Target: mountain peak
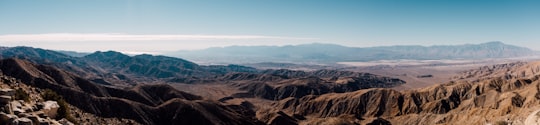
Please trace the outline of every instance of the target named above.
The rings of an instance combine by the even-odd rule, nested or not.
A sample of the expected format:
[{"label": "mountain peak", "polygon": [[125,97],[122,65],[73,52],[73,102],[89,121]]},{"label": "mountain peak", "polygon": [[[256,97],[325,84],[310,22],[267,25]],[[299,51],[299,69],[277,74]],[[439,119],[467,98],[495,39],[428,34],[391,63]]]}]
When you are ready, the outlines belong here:
[{"label": "mountain peak", "polygon": [[499,41],[493,41],[484,43],[482,44],[493,45],[505,45],[503,42]]},{"label": "mountain peak", "polygon": [[113,57],[130,57],[127,55],[123,54],[119,52],[113,51],[103,51],[105,52],[99,51],[97,51],[93,53],[85,56],[86,57],[110,57],[108,58]]},{"label": "mountain peak", "polygon": [[105,52],[98,51],[94,53],[101,53],[107,55],[123,55],[125,54],[115,51],[110,50],[108,51],[103,51]]},{"label": "mountain peak", "polygon": [[308,47],[330,47],[328,46],[337,47],[346,47],[341,45],[336,44],[324,43],[310,43],[308,44],[300,44],[295,46]]}]

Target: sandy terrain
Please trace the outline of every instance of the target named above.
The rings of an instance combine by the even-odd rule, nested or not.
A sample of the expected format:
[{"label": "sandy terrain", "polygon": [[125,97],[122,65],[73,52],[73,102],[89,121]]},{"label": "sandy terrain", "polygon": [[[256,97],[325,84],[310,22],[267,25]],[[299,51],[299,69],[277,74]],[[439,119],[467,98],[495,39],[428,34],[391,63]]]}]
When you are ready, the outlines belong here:
[{"label": "sandy terrain", "polygon": [[[445,83],[453,80],[452,77],[457,75],[461,72],[472,69],[476,69],[482,66],[488,66],[498,64],[502,64],[521,61],[526,62],[538,60],[540,59],[539,57],[528,57],[526,58],[516,58],[494,59],[472,60],[387,60],[367,62],[343,62],[337,63],[350,67],[340,68],[343,70],[348,70],[360,72],[366,72],[391,77],[399,78],[407,82],[406,84],[396,87],[397,90],[405,90],[425,87],[436,84]],[[431,77],[423,77],[421,76],[431,75]]]}]

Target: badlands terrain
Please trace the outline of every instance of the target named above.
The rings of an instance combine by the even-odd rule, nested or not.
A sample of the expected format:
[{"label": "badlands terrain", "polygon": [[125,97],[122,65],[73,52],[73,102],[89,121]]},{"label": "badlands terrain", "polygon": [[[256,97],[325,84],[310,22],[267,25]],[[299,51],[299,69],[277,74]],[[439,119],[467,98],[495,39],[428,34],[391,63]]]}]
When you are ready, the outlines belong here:
[{"label": "badlands terrain", "polygon": [[[250,62],[220,65],[202,65],[182,58],[154,55],[127,55],[113,51],[97,52],[84,54],[27,47],[0,47],[1,89],[7,93],[2,95],[2,107],[0,111],[0,124],[10,124],[145,124],[152,125],[175,124],[220,125],[238,125],[255,124],[288,125],[379,124],[538,124],[540,105],[540,62],[536,61],[535,52],[497,42],[476,45],[421,47],[406,47],[410,49],[392,49],[402,51],[409,51],[408,56],[400,55],[388,55],[383,57],[401,57],[394,60],[371,60],[367,61],[349,60],[350,57],[337,58],[333,55],[318,61],[313,58],[296,58],[303,60],[311,60],[311,63],[270,62]],[[424,59],[413,59],[425,50],[432,51],[437,50],[438,55],[431,55]],[[52,104],[60,104],[52,108],[63,110],[51,114],[39,105]],[[471,56],[462,57],[458,54],[474,52]],[[387,52],[388,48],[368,48]],[[445,54],[447,59],[434,58]],[[352,52],[366,50],[351,48]],[[328,59],[337,59],[329,64]],[[46,95],[55,95],[53,99]],[[453,51],[451,55],[444,52]],[[307,52],[304,55],[315,55]]]}]

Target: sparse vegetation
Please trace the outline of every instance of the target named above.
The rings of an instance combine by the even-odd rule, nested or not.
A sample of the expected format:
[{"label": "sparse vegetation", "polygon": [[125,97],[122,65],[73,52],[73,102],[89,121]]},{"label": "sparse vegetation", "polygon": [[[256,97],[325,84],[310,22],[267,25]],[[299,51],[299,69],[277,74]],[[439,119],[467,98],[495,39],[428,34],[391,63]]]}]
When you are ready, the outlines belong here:
[{"label": "sparse vegetation", "polygon": [[58,120],[65,118],[69,121],[75,123],[77,123],[75,119],[71,116],[71,111],[69,108],[68,103],[64,100],[62,96],[57,94],[57,93],[49,89],[45,89],[41,95],[44,100],[50,100],[57,101],[57,102],[60,107],[58,110],[58,116],[55,118]]},{"label": "sparse vegetation", "polygon": [[504,121],[497,121],[493,124],[496,125],[508,125],[508,122]]},{"label": "sparse vegetation", "polygon": [[432,78],[434,76],[430,74],[426,74],[428,75],[420,75],[416,77],[418,78]]},{"label": "sparse vegetation", "polygon": [[19,88],[15,90],[15,93],[14,98],[17,100],[25,100],[23,101],[28,102],[30,101],[30,97],[28,93],[26,93],[23,89]]},{"label": "sparse vegetation", "polygon": [[355,124],[352,120],[352,119],[343,118],[335,117],[329,117],[331,118],[326,118],[314,120],[307,124],[322,125],[350,125]]}]

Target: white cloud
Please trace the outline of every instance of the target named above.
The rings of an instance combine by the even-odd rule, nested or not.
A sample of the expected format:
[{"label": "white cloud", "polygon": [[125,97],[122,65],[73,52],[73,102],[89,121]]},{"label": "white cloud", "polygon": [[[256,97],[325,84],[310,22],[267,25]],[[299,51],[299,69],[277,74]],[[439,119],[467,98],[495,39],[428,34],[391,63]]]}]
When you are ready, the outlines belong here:
[{"label": "white cloud", "polygon": [[263,40],[267,40],[271,39],[276,40],[314,40],[315,38],[284,37],[280,36],[273,36],[251,35],[193,35],[171,34],[143,35],[126,34],[112,33],[90,33],[86,34],[82,33],[49,33],[45,34],[12,34],[0,35],[0,42],[12,42],[31,41],[58,42],[67,41],[71,42],[84,41],[163,41],[186,40],[256,40],[258,39]]},{"label": "white cloud", "polygon": [[61,50],[67,50],[85,52],[101,51],[112,50],[119,51],[131,54],[139,54],[141,53],[156,54],[169,51],[186,50],[194,50],[212,47],[220,47],[236,45],[248,46],[263,45],[290,45],[310,43],[315,42],[316,38],[285,37],[281,36],[244,35],[193,35],[171,34],[143,35],[111,33],[91,33],[87,34],[83,33],[48,33],[46,34],[10,34],[0,35],[0,46],[5,46],[9,47],[18,46],[28,46],[48,49]]}]

